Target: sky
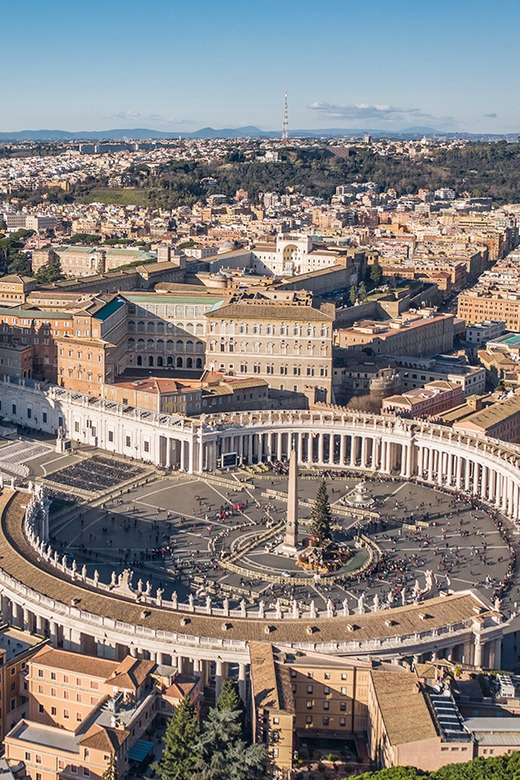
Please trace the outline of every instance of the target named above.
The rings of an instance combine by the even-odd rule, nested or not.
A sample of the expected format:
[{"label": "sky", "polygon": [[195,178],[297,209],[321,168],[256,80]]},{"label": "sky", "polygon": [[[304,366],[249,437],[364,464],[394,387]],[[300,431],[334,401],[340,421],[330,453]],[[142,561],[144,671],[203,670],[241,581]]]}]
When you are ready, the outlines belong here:
[{"label": "sky", "polygon": [[2,75],[0,97],[0,131],[30,129],[99,130],[140,127],[181,132],[208,126],[217,128],[253,125],[266,130],[279,129],[282,124],[284,92],[288,92],[290,129],[327,128],[399,130],[411,127],[428,127],[439,130],[500,133],[520,131],[520,98],[518,89],[520,0],[324,0],[146,0],[91,0],[87,3],[68,0],[26,0],[22,3],[6,3],[2,9]]}]

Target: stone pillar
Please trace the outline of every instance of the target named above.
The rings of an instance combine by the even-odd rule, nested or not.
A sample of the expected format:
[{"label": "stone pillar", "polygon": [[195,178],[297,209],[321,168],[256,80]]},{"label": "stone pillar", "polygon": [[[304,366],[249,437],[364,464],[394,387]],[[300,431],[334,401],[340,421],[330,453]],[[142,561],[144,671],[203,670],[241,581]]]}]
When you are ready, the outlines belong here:
[{"label": "stone pillar", "polygon": [[469,493],[470,492],[471,482],[471,463],[467,457],[466,456],[465,463],[465,492]]},{"label": "stone pillar", "polygon": [[246,664],[240,663],[239,665],[238,688],[240,697],[245,704],[246,702]]},{"label": "stone pillar", "polygon": [[217,703],[219,697],[221,692],[223,679],[224,665],[222,661],[218,660],[216,662],[215,685],[215,698]]},{"label": "stone pillar", "polygon": [[502,642],[501,638],[497,638],[494,643],[494,669],[499,670],[501,669],[501,660]]},{"label": "stone pillar", "polygon": [[474,663],[475,667],[480,668],[482,667],[482,645],[480,637],[476,635],[474,645]]},{"label": "stone pillar", "polygon": [[466,641],[463,646],[463,657],[462,659],[464,664],[472,665],[473,661],[473,643],[470,641]]},{"label": "stone pillar", "polygon": [[324,461],[324,434],[319,434],[318,441],[319,442],[318,447],[318,461],[319,465],[323,465]]},{"label": "stone pillar", "polygon": [[180,468],[183,472],[185,469],[185,442],[181,440],[179,443],[180,447]]},{"label": "stone pillar", "polygon": [[31,614],[28,609],[24,607],[23,610],[23,630],[27,632],[30,632],[32,627],[31,624]]},{"label": "stone pillar", "polygon": [[302,464],[303,462],[303,445],[304,435],[301,431],[296,434],[297,436],[297,445],[298,459],[298,463]]},{"label": "stone pillar", "polygon": [[345,434],[341,434],[340,437],[340,465],[343,466],[345,465],[346,453],[347,438]]},{"label": "stone pillar", "polygon": [[462,481],[462,458],[459,454],[455,457],[457,458],[456,481],[456,486],[459,491],[461,489]]},{"label": "stone pillar", "polygon": [[10,603],[8,598],[3,594],[1,598],[2,620],[2,624],[10,624]]},{"label": "stone pillar", "polygon": [[40,636],[43,636],[44,629],[43,628],[43,623],[44,623],[43,619],[40,615],[36,615],[36,625],[35,629],[36,633]]},{"label": "stone pillar", "polygon": [[56,622],[52,620],[50,622],[50,638],[51,644],[54,648],[58,646],[58,627]]}]

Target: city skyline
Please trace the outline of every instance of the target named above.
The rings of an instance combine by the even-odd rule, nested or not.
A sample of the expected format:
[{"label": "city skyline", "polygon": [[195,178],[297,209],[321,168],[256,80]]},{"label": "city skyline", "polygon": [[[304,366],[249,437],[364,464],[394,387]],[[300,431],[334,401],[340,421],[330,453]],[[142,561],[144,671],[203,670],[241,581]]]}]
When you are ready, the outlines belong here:
[{"label": "city skyline", "polygon": [[51,16],[42,4],[31,0],[20,11],[10,7],[3,12],[6,29],[23,29],[24,47],[32,56],[23,58],[19,36],[9,36],[5,41],[6,61],[16,64],[12,78],[4,80],[1,132],[46,128],[80,131],[143,127],[170,132],[190,132],[206,126],[218,128],[254,125],[265,131],[282,127],[284,91],[289,93],[289,128],[326,128],[398,130],[420,126],[449,132],[512,133],[520,129],[520,111],[509,76],[519,68],[513,30],[520,19],[520,7],[507,0],[492,10],[487,3],[459,0],[455,5],[442,1],[428,11],[407,0],[389,6],[379,0],[364,3],[362,8],[352,3],[330,3],[326,11],[308,2],[285,2],[281,8],[270,0],[245,8],[236,0],[228,0],[216,6],[204,0],[195,7],[155,0],[143,18],[143,7],[135,2],[113,2],[107,7],[96,0],[86,9],[55,2]]}]

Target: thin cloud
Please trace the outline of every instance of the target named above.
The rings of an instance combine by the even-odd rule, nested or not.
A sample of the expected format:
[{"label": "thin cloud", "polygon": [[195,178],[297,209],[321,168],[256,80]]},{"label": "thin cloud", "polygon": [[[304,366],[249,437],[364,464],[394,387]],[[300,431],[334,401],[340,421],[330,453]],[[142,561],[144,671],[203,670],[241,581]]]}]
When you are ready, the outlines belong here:
[{"label": "thin cloud", "polygon": [[183,125],[192,125],[194,121],[187,119],[179,119],[167,117],[159,114],[143,114],[139,111],[127,110],[123,110],[103,118],[107,120],[121,120],[130,122],[134,124],[138,122],[141,124],[154,124],[159,125],[163,128],[167,127]]},{"label": "thin cloud", "polygon": [[497,118],[497,113],[493,113],[488,113],[484,114],[484,117],[489,118]]},{"label": "thin cloud", "polygon": [[363,103],[355,104],[335,104],[324,102],[313,102],[308,108],[319,113],[319,117],[344,121],[358,120],[364,122],[380,121],[389,123],[416,122],[428,122],[448,124],[454,124],[455,120],[451,117],[437,117],[418,108],[412,107],[405,108],[387,105]]}]

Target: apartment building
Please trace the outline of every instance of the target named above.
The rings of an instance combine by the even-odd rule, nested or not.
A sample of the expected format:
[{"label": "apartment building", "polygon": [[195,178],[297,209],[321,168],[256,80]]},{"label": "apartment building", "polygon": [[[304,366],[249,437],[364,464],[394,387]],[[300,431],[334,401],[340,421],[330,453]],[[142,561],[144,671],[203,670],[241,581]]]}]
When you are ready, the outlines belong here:
[{"label": "apartment building", "polygon": [[59,262],[63,274],[74,278],[104,273],[129,263],[148,262],[156,258],[155,253],[144,251],[138,248],[117,248],[82,246],[71,245],[73,246],[56,246],[33,252],[33,271],[50,262]]},{"label": "apartment building", "polygon": [[46,647],[36,654],[28,665],[28,713],[10,730],[5,739],[5,756],[10,764],[23,763],[27,776],[34,780],[59,780],[77,778],[100,778],[107,767],[111,755],[115,756],[120,776],[124,776],[132,759],[132,748],[151,724],[157,713],[157,693],[151,674],[155,663],[127,656],[122,662],[111,661]]},{"label": "apartment building", "polygon": [[371,664],[353,659],[342,659],[312,654],[298,656],[262,643],[250,643],[251,663],[252,719],[254,740],[267,745],[269,758],[268,767],[270,771],[290,772],[300,742],[309,738],[335,740],[339,750],[345,746],[345,739],[366,734],[368,719],[368,689]]},{"label": "apartment building", "polygon": [[421,388],[417,388],[406,392],[401,395],[392,395],[382,400],[382,411],[386,413],[403,413],[411,417],[432,417],[464,403],[464,394],[461,385],[441,380],[427,383]]},{"label": "apartment building", "polygon": [[409,355],[413,357],[423,357],[451,350],[453,346],[454,334],[454,318],[452,314],[436,315],[430,310],[426,315],[407,313],[396,319],[382,322],[363,320],[347,328],[341,328],[335,331],[335,342],[339,347],[369,350],[372,355]]},{"label": "apartment building", "polygon": [[0,628],[0,740],[3,740],[8,731],[15,726],[18,721],[28,715],[29,709],[29,701],[28,686],[26,677],[29,661],[36,654],[46,645],[47,640],[3,624]]},{"label": "apartment building", "polygon": [[463,359],[446,356],[427,358],[416,358],[405,355],[390,357],[390,362],[400,377],[402,390],[406,392],[415,388],[422,387],[428,382],[443,380],[461,385],[465,398],[471,395],[480,395],[485,392],[486,382],[486,372],[483,367],[468,365]]},{"label": "apartment building", "polygon": [[453,428],[462,432],[476,433],[510,442],[520,442],[520,397],[515,396],[491,405],[468,416],[461,420],[454,422]]}]

